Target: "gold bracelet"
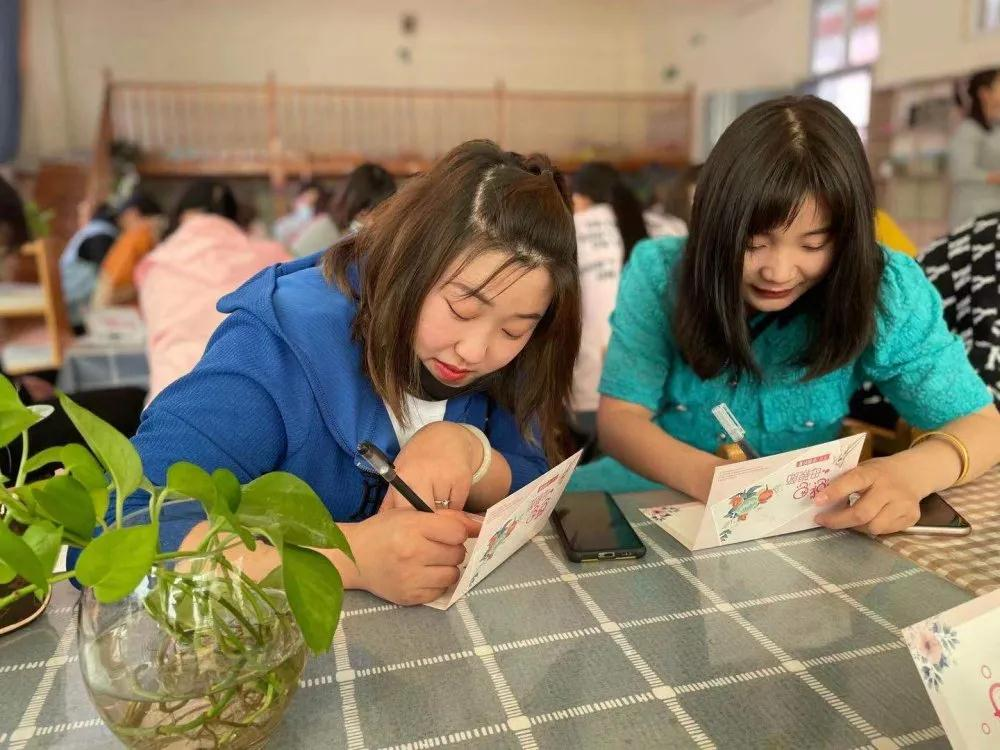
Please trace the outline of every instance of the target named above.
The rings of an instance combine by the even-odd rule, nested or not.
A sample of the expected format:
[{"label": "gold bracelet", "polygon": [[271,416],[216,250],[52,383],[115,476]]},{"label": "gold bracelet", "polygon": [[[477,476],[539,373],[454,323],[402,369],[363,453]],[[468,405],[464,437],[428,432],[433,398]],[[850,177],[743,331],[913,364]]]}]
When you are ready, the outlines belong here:
[{"label": "gold bracelet", "polygon": [[951,433],[942,431],[932,431],[921,434],[912,440],[910,447],[912,448],[927,439],[936,437],[944,440],[950,444],[958,452],[961,462],[961,472],[953,487],[962,484],[965,480],[969,472],[970,464],[969,454],[966,447],[962,441]]}]

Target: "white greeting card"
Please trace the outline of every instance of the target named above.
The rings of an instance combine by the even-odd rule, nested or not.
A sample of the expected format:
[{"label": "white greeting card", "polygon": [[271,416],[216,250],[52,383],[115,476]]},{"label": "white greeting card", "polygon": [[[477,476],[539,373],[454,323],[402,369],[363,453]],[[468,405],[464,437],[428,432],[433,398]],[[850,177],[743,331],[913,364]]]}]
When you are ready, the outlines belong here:
[{"label": "white greeting card", "polygon": [[582,453],[580,451],[526,486],[492,506],[485,515],[478,537],[466,541],[467,553],[460,580],[437,599],[426,605],[439,609],[449,608],[534,536],[541,531],[562,494]]},{"label": "white greeting card", "polygon": [[763,458],[721,466],[716,469],[707,503],[692,501],[641,509],[640,511],[692,551],[814,528],[818,526],[813,519],[819,513],[812,499],[834,479],[857,466],[865,436],[859,435]]},{"label": "white greeting card", "polygon": [[996,590],[940,614],[903,629],[903,636],[946,734],[954,747],[973,749],[1000,747],[1000,613],[1000,590]]}]

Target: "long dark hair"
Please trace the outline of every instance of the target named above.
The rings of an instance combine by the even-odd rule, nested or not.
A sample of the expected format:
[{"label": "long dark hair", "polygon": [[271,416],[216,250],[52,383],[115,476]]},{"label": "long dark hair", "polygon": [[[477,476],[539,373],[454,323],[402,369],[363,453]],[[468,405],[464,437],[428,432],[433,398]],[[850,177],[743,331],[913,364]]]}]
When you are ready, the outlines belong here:
[{"label": "long dark hair", "polygon": [[[353,334],[363,345],[365,369],[376,391],[395,414],[405,416],[404,398],[407,393],[419,393],[419,365],[412,348],[421,305],[455,260],[471,261],[483,254],[498,250],[507,254],[507,260],[473,294],[512,267],[526,271],[543,267],[551,277],[554,296],[523,350],[508,365],[490,376],[487,394],[512,413],[523,434],[530,439],[537,418],[546,452],[551,461],[559,457],[561,426],[569,400],[573,367],[578,352],[581,328],[581,309],[574,225],[565,180],[545,156],[505,152],[488,140],[462,143],[376,208],[358,235],[350,235],[327,251],[323,261],[324,274],[358,302]],[[360,272],[360,287],[356,290],[349,279],[353,268]]]},{"label": "long dark hair", "polygon": [[377,163],[365,163],[360,165],[351,172],[342,190],[332,204],[330,215],[336,225],[343,230],[348,229],[353,220],[361,213],[372,210],[396,192],[396,184],[391,174]]},{"label": "long dark hair", "polygon": [[572,177],[572,192],[582,195],[596,203],[606,203],[610,205],[615,215],[616,222],[623,241],[624,251],[623,263],[627,261],[635,244],[649,236],[646,228],[640,203],[633,193],[623,181],[619,172],[610,163],[597,161],[584,164]]},{"label": "long dark hair", "polygon": [[955,99],[959,106],[967,113],[968,117],[974,121],[987,131],[991,131],[993,123],[988,119],[979,95],[980,90],[993,86],[1000,73],[1000,68],[982,69],[974,73],[968,78],[964,92],[961,82],[956,84]]},{"label": "long dark hair", "polygon": [[171,215],[169,226],[166,235],[171,235],[179,226],[185,211],[193,210],[222,217],[231,221],[236,222],[238,214],[238,207],[236,199],[230,187],[222,181],[207,178],[197,180],[189,184],[181,196]]},{"label": "long dark hair", "polygon": [[806,198],[811,197],[828,213],[834,260],[824,279],[795,304],[807,314],[812,338],[796,364],[806,367],[806,378],[818,377],[853,362],[873,340],[884,257],[875,240],[873,182],[861,140],[848,118],[832,104],[811,96],[782,98],[757,105],[739,117],[723,134],[700,172],[692,210],[690,234],[679,270],[679,294],[673,320],[673,334],[685,359],[701,378],[712,378],[726,369],[760,375],[754,359],[741,287],[746,246],[752,236],[790,225]]},{"label": "long dark hair", "polygon": [[17,249],[31,239],[23,203],[20,196],[14,187],[0,176],[0,254]]}]

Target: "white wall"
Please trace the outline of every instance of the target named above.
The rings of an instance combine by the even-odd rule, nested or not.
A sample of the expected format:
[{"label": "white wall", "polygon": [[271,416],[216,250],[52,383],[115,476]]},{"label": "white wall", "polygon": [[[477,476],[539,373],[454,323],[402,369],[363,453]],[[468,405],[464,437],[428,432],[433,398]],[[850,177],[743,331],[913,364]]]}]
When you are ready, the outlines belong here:
[{"label": "white wall", "polygon": [[[28,5],[30,46],[26,122],[46,130],[43,137],[26,138],[25,150],[43,155],[90,147],[98,112],[102,68],[109,67],[116,78],[144,80],[262,82],[271,70],[285,83],[391,86],[492,87],[499,78],[510,88],[533,89],[633,91],[642,89],[645,75],[639,0],[408,0],[127,0],[32,0]],[[400,15],[416,11],[420,24],[416,34],[406,38],[400,31]],[[401,46],[410,46],[413,61],[404,64],[396,54]]]},{"label": "white wall", "polygon": [[917,80],[965,73],[978,67],[1000,66],[1000,30],[985,34],[974,32],[972,14],[976,5],[975,0],[881,0],[881,57],[875,69],[875,86],[887,86]]},{"label": "white wall", "polygon": [[[810,41],[809,36],[811,3],[807,0],[705,0],[699,3],[684,3],[668,12],[664,0],[646,0],[644,12],[649,20],[645,25],[645,85],[652,90],[680,90],[694,85],[697,95],[693,156],[702,157],[702,122],[704,97],[707,93],[791,87],[808,76]],[[677,76],[668,82],[663,79],[663,70],[671,67],[677,68]]]}]

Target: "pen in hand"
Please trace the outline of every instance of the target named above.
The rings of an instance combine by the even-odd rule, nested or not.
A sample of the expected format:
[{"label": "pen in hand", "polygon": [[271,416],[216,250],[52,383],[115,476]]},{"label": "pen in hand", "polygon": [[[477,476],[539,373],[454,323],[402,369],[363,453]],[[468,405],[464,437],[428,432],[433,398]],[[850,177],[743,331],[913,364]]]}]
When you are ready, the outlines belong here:
[{"label": "pen in hand", "polygon": [[390,459],[377,447],[368,441],[364,441],[358,445],[358,452],[380,476],[386,482],[400,493],[416,510],[424,512],[433,512],[432,508],[425,503],[397,474],[394,466]]},{"label": "pen in hand", "polygon": [[721,403],[712,408],[712,413],[732,441],[738,445],[748,459],[761,458],[759,454],[746,438],[745,430],[726,403]]}]

